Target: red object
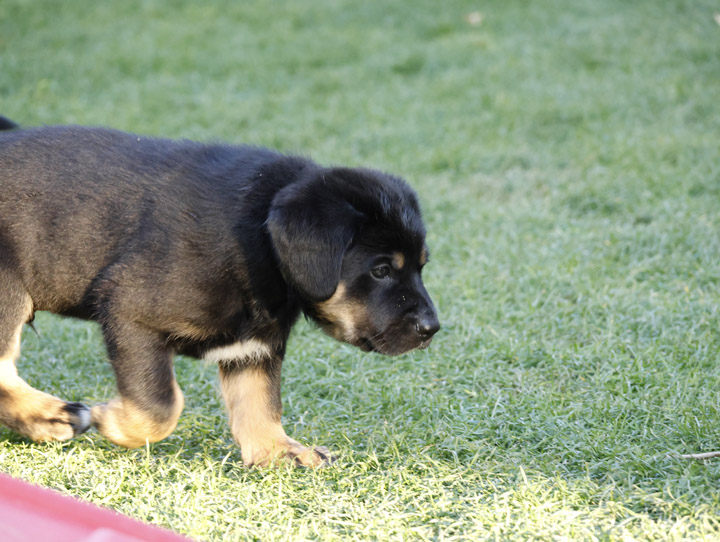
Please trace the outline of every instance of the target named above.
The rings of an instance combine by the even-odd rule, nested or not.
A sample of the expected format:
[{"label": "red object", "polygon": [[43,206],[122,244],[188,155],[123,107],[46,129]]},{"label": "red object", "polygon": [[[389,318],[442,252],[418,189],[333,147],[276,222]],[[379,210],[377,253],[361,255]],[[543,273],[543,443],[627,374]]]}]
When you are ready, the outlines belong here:
[{"label": "red object", "polygon": [[0,474],[0,542],[36,542],[40,541],[59,542],[192,542],[191,540],[164,529],[139,522],[126,516],[61,494],[55,491],[43,488]]}]

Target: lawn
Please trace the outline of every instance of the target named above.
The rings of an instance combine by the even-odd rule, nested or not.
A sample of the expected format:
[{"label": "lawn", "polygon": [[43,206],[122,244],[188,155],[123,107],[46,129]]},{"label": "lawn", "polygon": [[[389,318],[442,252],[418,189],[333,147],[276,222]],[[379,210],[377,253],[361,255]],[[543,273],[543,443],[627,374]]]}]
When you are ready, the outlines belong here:
[{"label": "lawn", "polygon": [[[331,340],[303,320],[293,332],[284,369],[284,424],[290,434],[303,441],[327,445],[341,456],[332,468],[247,470],[232,442],[218,391],[216,367],[179,357],[176,373],[187,404],[176,433],[147,449],[129,451],[113,446],[93,431],[65,444],[34,444],[0,428],[0,470],[203,540],[720,540],[720,461],[688,461],[678,454],[720,449],[720,27],[714,16],[720,4],[709,0],[624,1],[620,0],[362,2],[346,0],[240,2],[3,0],[0,4],[0,112],[25,125],[70,123],[104,125],[150,135],[252,143],[310,155],[320,162],[371,166],[401,174],[417,189],[424,208],[433,258],[424,275],[444,325],[430,349],[394,358],[364,353]],[[98,329],[92,324],[38,314],[35,333],[25,330],[20,372],[35,386],[68,399],[96,403],[111,397],[115,389]]]}]

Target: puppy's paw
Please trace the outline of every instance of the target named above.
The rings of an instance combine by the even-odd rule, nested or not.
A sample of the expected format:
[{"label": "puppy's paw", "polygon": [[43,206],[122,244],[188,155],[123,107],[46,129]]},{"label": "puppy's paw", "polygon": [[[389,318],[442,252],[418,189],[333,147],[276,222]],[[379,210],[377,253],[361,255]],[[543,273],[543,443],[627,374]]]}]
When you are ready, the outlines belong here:
[{"label": "puppy's paw", "polygon": [[317,468],[328,466],[338,459],[325,446],[307,447],[292,439],[286,438],[263,446],[254,446],[248,443],[241,450],[244,464],[249,467],[268,467],[276,464],[287,463],[297,466]]},{"label": "puppy's paw", "polygon": [[307,467],[324,467],[329,465],[336,461],[337,456],[331,454],[328,448],[323,446],[311,447],[305,447],[297,443],[287,453],[287,458],[292,460],[295,465]]},{"label": "puppy's paw", "polygon": [[164,439],[174,430],[183,407],[184,402],[181,392],[175,402],[160,415],[156,411],[154,415],[131,401],[117,396],[108,403],[93,406],[91,413],[92,423],[102,435],[114,443],[127,448],[135,448]]},{"label": "puppy's paw", "polygon": [[85,432],[90,427],[90,409],[81,403],[67,402],[59,400],[45,401],[45,408],[33,412],[27,409],[23,414],[23,419],[18,421],[19,431],[25,434],[33,440],[38,442],[53,441],[62,441],[70,439]]},{"label": "puppy's paw", "polygon": [[68,422],[73,430],[73,436],[77,436],[87,431],[91,425],[91,411],[89,407],[79,402],[69,402],[65,404],[64,409],[68,415]]}]

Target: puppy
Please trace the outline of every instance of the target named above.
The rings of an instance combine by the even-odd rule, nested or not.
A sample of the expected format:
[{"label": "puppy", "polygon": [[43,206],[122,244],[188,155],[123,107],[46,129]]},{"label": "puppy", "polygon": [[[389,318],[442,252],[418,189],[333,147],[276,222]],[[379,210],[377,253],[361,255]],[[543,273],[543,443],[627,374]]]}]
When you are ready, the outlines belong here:
[{"label": "puppy", "polygon": [[[0,423],[36,441],[65,440],[85,431],[91,424],[114,443],[132,448],[163,439],[175,429],[185,401],[174,376],[173,355],[177,353],[216,362],[233,435],[246,465],[265,466],[280,458],[306,466],[320,466],[332,459],[325,447],[307,448],[288,436],[281,425],[281,367],[290,330],[302,312],[332,337],[363,349],[393,355],[428,346],[439,325],[435,309],[420,274],[429,257],[417,196],[402,179],[373,170],[322,167],[309,160],[254,147],[153,139],[106,129],[67,126],[18,129],[9,119],[0,120],[0,218]],[[117,382],[117,397],[90,409],[81,403],[69,403],[30,387],[16,372],[22,328],[40,310],[99,322]]]}]

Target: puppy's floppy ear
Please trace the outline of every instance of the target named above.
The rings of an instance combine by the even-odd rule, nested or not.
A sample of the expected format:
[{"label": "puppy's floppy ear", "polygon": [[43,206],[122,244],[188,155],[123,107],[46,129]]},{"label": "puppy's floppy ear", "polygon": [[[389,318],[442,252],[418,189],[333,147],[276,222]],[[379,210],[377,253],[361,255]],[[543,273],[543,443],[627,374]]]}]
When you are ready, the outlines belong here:
[{"label": "puppy's floppy ear", "polygon": [[327,170],[321,170],[280,190],[273,200],[267,222],[268,229],[285,279],[305,297],[313,301],[326,300],[333,294],[339,282],[343,256],[360,226],[363,215],[355,209],[347,198],[350,194],[343,194],[343,182]]}]

